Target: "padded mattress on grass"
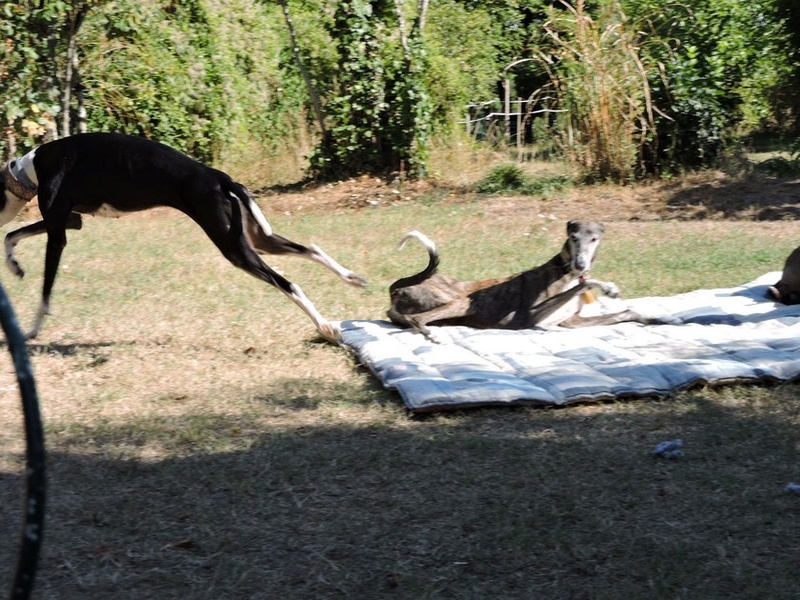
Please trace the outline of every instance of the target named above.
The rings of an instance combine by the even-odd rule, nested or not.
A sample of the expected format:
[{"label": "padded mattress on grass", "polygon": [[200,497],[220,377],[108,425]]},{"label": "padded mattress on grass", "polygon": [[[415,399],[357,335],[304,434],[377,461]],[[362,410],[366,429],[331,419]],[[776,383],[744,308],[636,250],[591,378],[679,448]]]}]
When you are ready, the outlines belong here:
[{"label": "padded mattress on grass", "polygon": [[742,382],[788,381],[800,376],[800,305],[785,306],[766,299],[767,287],[780,279],[780,272],[772,272],[742,286],[722,289],[704,289],[668,297],[650,297],[624,301],[602,298],[587,308],[612,313],[627,306],[644,314],[677,318],[676,324],[649,326],[633,323],[572,329],[553,327],[519,331],[470,329],[465,327],[431,327],[440,343],[432,343],[423,336],[385,321],[341,320],[343,342],[386,388],[397,391],[410,411],[419,413],[475,407],[529,404],[554,405],[619,398],[665,396],[694,385]]}]

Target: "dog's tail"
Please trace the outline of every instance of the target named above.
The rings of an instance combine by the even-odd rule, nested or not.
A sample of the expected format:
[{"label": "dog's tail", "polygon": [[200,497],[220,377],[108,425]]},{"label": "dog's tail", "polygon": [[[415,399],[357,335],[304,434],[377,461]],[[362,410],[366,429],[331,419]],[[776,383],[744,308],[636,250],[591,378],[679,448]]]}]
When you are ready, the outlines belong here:
[{"label": "dog's tail", "polygon": [[402,249],[410,239],[417,239],[427,249],[429,257],[428,265],[421,271],[414,275],[400,279],[393,283],[390,287],[390,291],[399,288],[415,285],[425,281],[437,272],[439,264],[439,256],[434,242],[422,233],[415,230],[410,232],[401,240],[398,249]]}]

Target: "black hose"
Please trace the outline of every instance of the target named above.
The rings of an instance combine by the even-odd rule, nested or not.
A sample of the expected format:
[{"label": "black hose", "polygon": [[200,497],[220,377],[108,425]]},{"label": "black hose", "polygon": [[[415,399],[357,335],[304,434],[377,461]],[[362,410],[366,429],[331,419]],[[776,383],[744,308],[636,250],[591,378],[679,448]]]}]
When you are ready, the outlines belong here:
[{"label": "black hose", "polygon": [[30,363],[25,339],[4,289],[0,285],[0,324],[5,334],[8,346],[14,365],[21,394],[26,442],[26,489],[23,526],[11,594],[11,600],[26,600],[31,597],[42,541],[46,496],[45,450],[42,422],[34,379]]}]

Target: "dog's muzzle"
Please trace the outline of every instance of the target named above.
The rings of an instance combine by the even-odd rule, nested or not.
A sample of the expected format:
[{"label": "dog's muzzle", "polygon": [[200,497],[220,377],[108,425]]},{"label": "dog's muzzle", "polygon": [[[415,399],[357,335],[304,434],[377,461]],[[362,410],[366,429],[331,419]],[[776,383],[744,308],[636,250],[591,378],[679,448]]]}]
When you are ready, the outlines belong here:
[{"label": "dog's muzzle", "polygon": [[20,171],[20,175],[15,175],[14,168],[15,160],[11,160],[6,163],[0,172],[5,189],[22,200],[26,202],[30,201],[37,193],[37,186],[26,176],[24,171]]}]

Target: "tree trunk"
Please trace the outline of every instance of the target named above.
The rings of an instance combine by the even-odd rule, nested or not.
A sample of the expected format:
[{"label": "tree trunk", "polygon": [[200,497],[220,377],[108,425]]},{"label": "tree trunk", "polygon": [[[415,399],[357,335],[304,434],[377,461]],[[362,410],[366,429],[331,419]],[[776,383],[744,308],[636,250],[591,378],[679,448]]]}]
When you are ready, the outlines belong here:
[{"label": "tree trunk", "polygon": [[66,64],[62,95],[62,114],[61,137],[66,137],[70,135],[70,117],[71,95],[73,83],[73,67],[76,60],[75,36],[72,30],[69,35]]},{"label": "tree trunk", "polygon": [[67,27],[67,50],[65,74],[64,78],[62,94],[62,116],[61,137],[69,136],[71,132],[71,115],[72,93],[74,87],[76,87],[76,81],[78,74],[77,34],[82,24],[89,9],[88,4],[82,4],[77,8],[77,12],[73,15],[68,16],[69,21]]},{"label": "tree trunk", "polygon": [[289,33],[292,48],[296,62],[306,85],[311,99],[315,114],[316,119],[323,137],[327,134],[321,105],[318,94],[305,67],[300,54],[298,42],[289,10],[286,0],[280,0],[280,4],[282,8]]},{"label": "tree trunk", "polygon": [[422,36],[426,23],[426,19],[428,8],[429,0],[419,0],[418,10],[417,27],[418,33]]}]

